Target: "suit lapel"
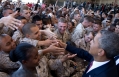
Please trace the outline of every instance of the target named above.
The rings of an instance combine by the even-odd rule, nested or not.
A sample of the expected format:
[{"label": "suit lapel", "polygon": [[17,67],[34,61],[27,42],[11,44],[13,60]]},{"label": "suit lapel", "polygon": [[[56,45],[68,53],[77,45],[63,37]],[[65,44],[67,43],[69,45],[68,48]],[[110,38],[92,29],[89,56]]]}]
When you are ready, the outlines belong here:
[{"label": "suit lapel", "polygon": [[87,67],[85,72],[84,73],[82,77],[93,77],[94,75],[98,75],[111,67],[115,65],[115,61],[114,60],[110,60],[109,62],[103,65],[92,70],[87,73],[88,70],[90,65],[87,66],[89,67]]}]

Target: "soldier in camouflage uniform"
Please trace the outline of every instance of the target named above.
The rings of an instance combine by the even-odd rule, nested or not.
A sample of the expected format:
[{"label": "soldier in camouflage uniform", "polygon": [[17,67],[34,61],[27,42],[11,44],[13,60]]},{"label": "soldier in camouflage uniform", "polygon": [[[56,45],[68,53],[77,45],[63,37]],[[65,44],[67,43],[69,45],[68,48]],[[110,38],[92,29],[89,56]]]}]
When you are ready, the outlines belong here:
[{"label": "soldier in camouflage uniform", "polygon": [[75,29],[72,34],[71,41],[74,42],[77,47],[81,47],[79,45],[80,41],[84,36],[86,32],[86,28],[92,25],[93,21],[93,19],[89,16],[85,16],[82,22],[78,24],[76,28]]},{"label": "soldier in camouflage uniform", "polygon": [[[85,50],[89,51],[90,47],[90,42],[94,37],[94,33],[91,31],[86,31],[86,33],[84,37],[84,38],[81,39],[79,44],[80,48],[84,49]],[[88,63],[84,60],[77,57],[75,57],[74,60],[77,64],[77,68],[80,73],[76,73],[80,75],[77,77],[82,77],[83,73],[84,72],[86,67]],[[74,77],[75,77],[75,76],[74,75]]]},{"label": "soldier in camouflage uniform", "polygon": [[[27,23],[29,24],[24,25],[22,29],[23,34],[25,35],[25,38],[24,38],[19,42],[23,43],[21,42],[26,42],[33,45],[39,49],[40,49],[39,52],[40,55],[42,56],[39,63],[39,67],[37,67],[37,71],[41,76],[39,77],[52,77],[52,74],[51,76],[50,71],[48,65],[48,60],[49,60],[47,55],[49,54],[43,55],[42,54],[43,49],[42,51],[41,48],[38,48],[43,45],[44,47],[46,45],[47,46],[51,45],[53,40],[49,40],[41,41],[37,40],[38,39],[40,35],[38,26],[36,26],[36,25],[32,23]],[[42,45],[41,43],[42,42]],[[47,49],[48,51],[48,48]]]},{"label": "soldier in camouflage uniform", "polygon": [[67,27],[67,22],[65,18],[60,18],[58,21],[58,28],[53,32],[57,35],[57,39],[62,40],[62,42],[67,43],[65,42],[69,41],[70,37],[69,39],[68,32],[66,31]]}]

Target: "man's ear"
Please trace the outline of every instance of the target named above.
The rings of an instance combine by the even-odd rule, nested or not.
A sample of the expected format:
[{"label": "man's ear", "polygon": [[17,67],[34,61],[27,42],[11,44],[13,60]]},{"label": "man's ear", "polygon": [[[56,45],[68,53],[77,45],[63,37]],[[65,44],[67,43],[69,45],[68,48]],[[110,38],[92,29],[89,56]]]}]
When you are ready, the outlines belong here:
[{"label": "man's ear", "polygon": [[103,56],[105,53],[106,52],[102,49],[100,49],[98,53],[98,56]]}]

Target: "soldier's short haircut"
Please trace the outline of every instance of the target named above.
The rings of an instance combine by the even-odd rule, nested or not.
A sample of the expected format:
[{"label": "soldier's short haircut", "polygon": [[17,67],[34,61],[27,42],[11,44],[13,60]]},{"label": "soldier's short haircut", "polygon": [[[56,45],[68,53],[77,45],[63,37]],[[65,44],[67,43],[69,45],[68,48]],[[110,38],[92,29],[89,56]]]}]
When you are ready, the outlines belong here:
[{"label": "soldier's short haircut", "polygon": [[83,19],[84,22],[84,19],[88,21],[88,22],[92,22],[93,24],[94,20],[93,17],[86,15],[85,15]]},{"label": "soldier's short haircut", "polygon": [[31,29],[32,27],[36,27],[37,26],[33,23],[29,23],[25,24],[22,28],[22,31],[25,36],[27,35],[25,34],[29,34],[32,33]]},{"label": "soldier's short haircut", "polygon": [[2,13],[5,14],[7,10],[13,10],[10,8],[4,8]]},{"label": "soldier's short haircut", "polygon": [[86,33],[84,34],[89,35],[91,32],[93,36],[95,36],[93,31],[86,30]]},{"label": "soldier's short haircut", "polygon": [[24,5],[20,7],[20,11],[22,14],[23,10],[29,10],[28,6]]},{"label": "soldier's short haircut", "polygon": [[36,21],[41,21],[42,19],[39,15],[35,15],[34,17],[33,15],[32,22],[32,23],[36,23]]},{"label": "soldier's short haircut", "polygon": [[98,24],[101,28],[102,26],[102,24],[100,20],[98,19],[97,18],[94,22],[94,24]]},{"label": "soldier's short haircut", "polygon": [[67,20],[65,18],[61,17],[58,21],[58,22],[67,23]]}]

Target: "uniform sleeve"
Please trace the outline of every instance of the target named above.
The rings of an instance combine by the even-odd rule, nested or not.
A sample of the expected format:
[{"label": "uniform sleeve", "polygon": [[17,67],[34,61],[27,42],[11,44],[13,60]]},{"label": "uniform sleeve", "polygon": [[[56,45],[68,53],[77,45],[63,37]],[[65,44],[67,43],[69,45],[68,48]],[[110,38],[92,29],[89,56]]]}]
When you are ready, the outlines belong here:
[{"label": "uniform sleeve", "polygon": [[40,41],[36,40],[32,40],[31,43],[32,41],[32,46],[33,44],[36,48],[38,46],[38,42]]},{"label": "uniform sleeve", "polygon": [[10,77],[8,74],[4,72],[0,72],[0,77]]},{"label": "uniform sleeve", "polygon": [[63,68],[62,62],[58,59],[50,59],[48,63],[51,70],[56,70],[62,68]]},{"label": "uniform sleeve", "polygon": [[18,63],[14,62],[13,62],[9,59],[10,58],[4,55],[0,55],[0,67],[4,69],[15,69],[20,67],[20,65]]},{"label": "uniform sleeve", "polygon": [[15,42],[16,41],[21,38],[20,37],[20,36],[18,32],[14,32],[13,37],[12,35],[12,40],[13,38]]},{"label": "uniform sleeve", "polygon": [[38,42],[40,41],[31,39],[26,38],[22,38],[24,39],[20,40],[20,43],[24,43],[25,42],[30,44],[36,47],[38,46]]}]

